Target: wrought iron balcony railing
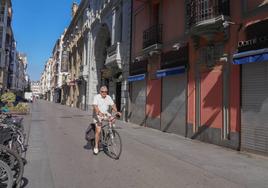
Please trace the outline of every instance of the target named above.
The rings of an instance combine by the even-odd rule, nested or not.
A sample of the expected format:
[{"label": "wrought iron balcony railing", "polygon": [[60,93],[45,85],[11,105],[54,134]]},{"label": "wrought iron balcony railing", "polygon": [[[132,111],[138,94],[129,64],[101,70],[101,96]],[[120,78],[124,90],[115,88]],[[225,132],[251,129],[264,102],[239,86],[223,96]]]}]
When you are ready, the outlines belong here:
[{"label": "wrought iron balcony railing", "polygon": [[116,67],[120,69],[122,68],[121,65],[121,46],[120,48],[121,43],[119,42],[116,43],[108,48],[107,51],[107,56],[105,64],[108,67]]},{"label": "wrought iron balcony railing", "polygon": [[162,42],[162,24],[159,24],[155,25],[151,27],[143,32],[143,49],[153,45],[156,44],[161,44]]},{"label": "wrought iron balcony railing", "polygon": [[188,20],[188,24],[190,27],[198,24],[204,21],[215,18],[222,15],[227,16],[231,15],[230,14],[230,0],[189,0],[189,2],[187,5],[187,10]]}]

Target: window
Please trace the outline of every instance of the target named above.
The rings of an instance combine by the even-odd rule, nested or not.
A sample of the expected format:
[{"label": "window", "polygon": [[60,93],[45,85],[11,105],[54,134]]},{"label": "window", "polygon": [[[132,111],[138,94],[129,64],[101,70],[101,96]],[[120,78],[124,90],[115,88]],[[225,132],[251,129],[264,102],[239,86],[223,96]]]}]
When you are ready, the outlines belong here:
[{"label": "window", "polygon": [[1,6],[0,11],[0,15],[3,15],[4,17],[5,10],[5,6],[3,5],[4,6],[0,5]]},{"label": "window", "polygon": [[160,22],[160,3],[155,3],[157,4],[153,4],[152,7],[152,24],[155,25],[159,24]]},{"label": "window", "polygon": [[2,44],[3,32],[3,27],[0,27],[0,48],[2,48]]},{"label": "window", "polygon": [[123,27],[122,26],[122,17],[123,17],[122,13],[122,9],[120,8],[116,10],[115,17],[116,18],[115,21],[115,42],[121,42],[122,40],[122,31]]}]

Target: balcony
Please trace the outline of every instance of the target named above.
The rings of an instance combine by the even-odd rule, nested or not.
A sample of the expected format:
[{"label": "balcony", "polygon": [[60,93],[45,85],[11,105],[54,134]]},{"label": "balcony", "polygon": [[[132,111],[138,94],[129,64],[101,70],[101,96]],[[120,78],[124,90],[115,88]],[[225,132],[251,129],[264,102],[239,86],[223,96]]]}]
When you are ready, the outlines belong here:
[{"label": "balcony", "polygon": [[181,46],[179,50],[174,51],[174,50],[163,53],[162,55],[161,64],[160,62],[161,69],[165,69],[177,67],[182,66],[187,66],[189,59],[189,53],[188,44],[184,44],[186,45]]},{"label": "balcony", "polygon": [[143,50],[144,52],[148,52],[156,50],[158,50],[162,49],[162,26],[163,28],[162,24],[158,24],[146,29],[143,33]]},{"label": "balcony", "polygon": [[118,42],[117,43],[111,46],[107,49],[107,56],[105,64],[107,68],[123,69],[122,68],[121,63],[120,44],[122,43]]},{"label": "balcony", "polygon": [[224,30],[223,23],[224,21],[228,20],[230,13],[230,1],[228,0],[190,0],[188,4],[187,4],[188,26],[191,34],[194,35],[201,36],[199,35],[204,35],[208,37],[212,34]]},{"label": "balcony", "polygon": [[134,75],[147,73],[147,68],[148,60],[143,60],[139,61],[135,61],[130,63],[130,69],[129,71],[131,76]]},{"label": "balcony", "polygon": [[88,77],[88,66],[86,66],[82,64],[79,66],[79,79],[84,79],[85,81]]}]

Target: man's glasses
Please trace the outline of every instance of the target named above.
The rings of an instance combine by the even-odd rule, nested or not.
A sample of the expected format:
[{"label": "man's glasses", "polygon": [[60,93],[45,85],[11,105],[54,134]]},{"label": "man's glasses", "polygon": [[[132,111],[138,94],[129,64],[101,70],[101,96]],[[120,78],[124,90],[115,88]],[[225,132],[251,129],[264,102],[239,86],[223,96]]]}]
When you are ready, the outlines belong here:
[{"label": "man's glasses", "polygon": [[99,91],[102,93],[107,93],[107,91]]}]

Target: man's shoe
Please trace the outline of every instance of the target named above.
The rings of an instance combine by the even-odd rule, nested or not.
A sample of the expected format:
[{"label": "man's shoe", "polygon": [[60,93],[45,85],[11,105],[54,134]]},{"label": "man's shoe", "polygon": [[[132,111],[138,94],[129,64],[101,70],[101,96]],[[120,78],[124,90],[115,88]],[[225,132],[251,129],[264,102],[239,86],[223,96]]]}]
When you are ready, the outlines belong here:
[{"label": "man's shoe", "polygon": [[94,155],[97,155],[99,151],[98,148],[94,148],[93,151]]}]

